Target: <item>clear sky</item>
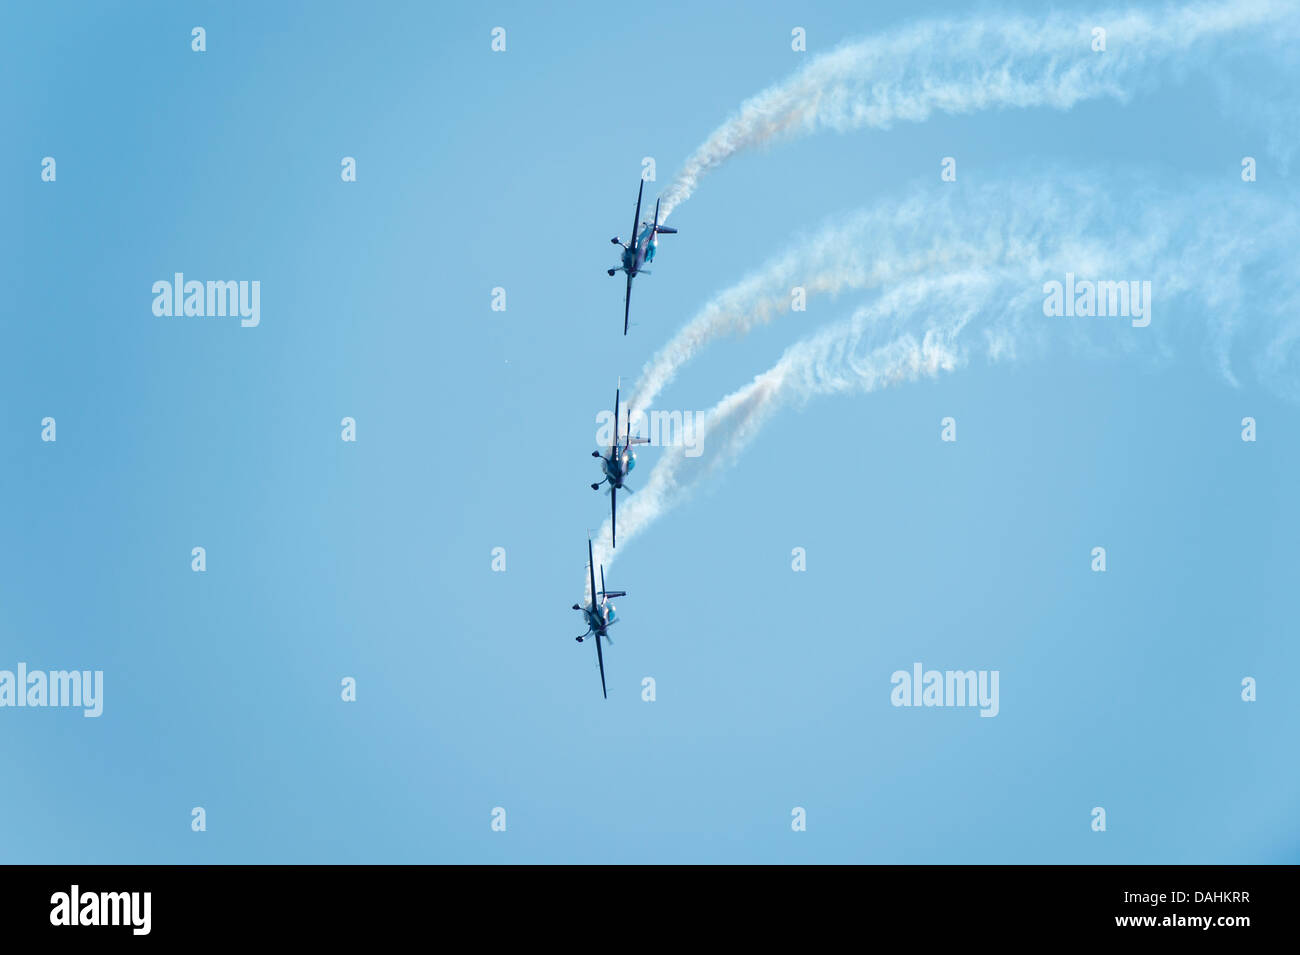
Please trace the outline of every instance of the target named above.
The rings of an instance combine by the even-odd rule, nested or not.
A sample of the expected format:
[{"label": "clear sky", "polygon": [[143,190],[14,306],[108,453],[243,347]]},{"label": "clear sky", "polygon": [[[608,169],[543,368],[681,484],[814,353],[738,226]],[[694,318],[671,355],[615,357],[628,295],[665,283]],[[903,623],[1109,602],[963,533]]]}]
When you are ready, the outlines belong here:
[{"label": "clear sky", "polygon": [[[10,4],[0,16],[0,272],[7,290],[0,355],[0,668],[103,670],[103,711],[0,707],[8,779],[0,795],[1,859],[11,862],[1300,862],[1295,623],[1300,427],[1290,333],[1252,329],[1295,300],[1295,243],[1265,242],[1230,302],[1158,289],[1151,329],[1116,321],[1091,327],[1092,348],[1072,347],[1069,321],[1042,316],[1040,285],[1060,272],[1034,273],[1020,302],[993,301],[1047,345],[992,362],[974,339],[954,370],[882,390],[790,401],[697,493],[620,546],[608,583],[627,592],[606,658],[610,699],[602,701],[593,645],[575,643],[587,538],[609,513],[592,457],[597,414],[711,298],[830,222],[916,196],[1081,178],[1121,209],[1147,209],[1138,181],[1219,197],[1227,241],[1239,200],[1294,210],[1295,58],[1247,33],[1123,73],[1117,92],[1061,106],[993,107],[870,128],[817,131],[735,155],[677,208],[650,275],[637,280],[627,338],[612,234],[626,237],[643,156],[656,158],[650,203],[704,139],[750,97],[842,42],[895,35],[921,20],[995,23],[1039,5],[815,4],[306,4]],[[659,408],[704,411],[775,363],[790,345],[870,304],[880,290],[810,297],[807,310],[711,344],[663,391]],[[189,279],[260,281],[260,322],[154,315],[152,286],[179,271]],[[999,671],[1000,710],[891,706],[892,674],[924,668]],[[861,240],[862,255],[938,228],[921,214]],[[1229,380],[1212,331],[1236,316]],[[640,491],[666,449],[650,447],[629,482]],[[1140,258],[1109,279],[1164,274]],[[1069,250],[1074,235],[1049,218],[1042,232]],[[356,158],[357,182],[341,181],[342,157]],[[1214,244],[1177,261],[1215,263]],[[1242,182],[1243,156],[1257,158],[1257,181]]]}]

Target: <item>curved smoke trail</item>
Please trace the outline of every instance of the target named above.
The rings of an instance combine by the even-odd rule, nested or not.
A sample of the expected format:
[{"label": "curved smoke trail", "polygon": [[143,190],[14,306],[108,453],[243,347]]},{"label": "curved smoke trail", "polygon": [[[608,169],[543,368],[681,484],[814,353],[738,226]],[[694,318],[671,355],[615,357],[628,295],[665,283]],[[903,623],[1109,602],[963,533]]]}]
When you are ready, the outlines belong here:
[{"label": "curved smoke trail", "polygon": [[801,287],[809,298],[880,287],[937,268],[953,268],[990,263],[992,257],[1017,253],[1014,245],[993,241],[982,221],[1002,222],[1002,228],[1023,234],[1034,226],[1025,220],[1025,209],[1032,209],[1039,224],[1047,212],[1063,217],[1053,227],[1069,226],[1071,212],[1058,189],[1008,182],[993,186],[966,186],[958,190],[916,187],[908,197],[853,214],[806,237],[712,299],[645,363],[628,402],[634,412],[648,410],[681,368],[709,343],[727,334],[742,335],[791,311],[793,286]]},{"label": "curved smoke trail", "polygon": [[[788,348],[775,365],[707,411],[700,427],[701,456],[688,457],[683,447],[666,448],[644,484],[619,513],[619,535],[625,547],[653,522],[686,499],[709,478],[731,465],[777,409],[827,394],[870,391],[954,369],[979,353],[993,361],[1026,358],[1057,346],[1092,353],[1136,352],[1164,360],[1195,339],[1229,381],[1236,382],[1230,353],[1245,338],[1263,383],[1291,398],[1300,398],[1300,244],[1300,195],[1266,195],[1262,190],[1158,189],[1140,183],[1125,190],[1078,181],[1025,188],[1012,183],[1002,198],[1019,197],[990,219],[985,195],[973,195],[968,203],[935,200],[953,217],[955,229],[978,239],[983,249],[962,267],[938,266],[889,285],[846,321],[829,326]],[[1151,281],[1151,327],[1131,328],[1129,318],[1046,318],[1044,312],[1044,282],[1063,280],[1067,272],[1089,279]],[[608,567],[614,558],[607,519],[596,542],[596,558]],[[1207,316],[1204,322],[1187,319],[1188,312]]]},{"label": "curved smoke trail", "polygon": [[[1210,62],[1213,42],[1247,31],[1284,49],[1294,42],[1298,26],[1297,5],[1286,0],[1236,0],[1226,3],[1201,3],[1148,10],[1104,11],[1094,14],[1050,14],[1044,17],[1002,16],[924,22],[845,45],[816,57],[790,77],[748,99],[695,150],[663,195],[661,220],[692,195],[704,175],[740,152],[825,129],[844,131],[865,128],[887,129],[898,121],[921,122],[936,112],[960,114],[989,109],[1040,107],[1066,109],[1083,100],[1107,97],[1122,100],[1152,81],[1152,68],[1178,69]],[[1105,51],[1093,51],[1093,28],[1106,30]]]},{"label": "curved smoke trail", "polygon": [[980,251],[978,245],[940,224],[928,233],[909,232],[921,215],[935,212],[935,199],[920,193],[913,199],[857,213],[796,242],[791,248],[766,262],[736,284],[718,293],[645,363],[628,405],[635,411],[649,410],[660,392],[705,345],[726,334],[743,334],[792,310],[792,286],[801,287],[808,298],[876,287],[937,266],[965,262]]}]

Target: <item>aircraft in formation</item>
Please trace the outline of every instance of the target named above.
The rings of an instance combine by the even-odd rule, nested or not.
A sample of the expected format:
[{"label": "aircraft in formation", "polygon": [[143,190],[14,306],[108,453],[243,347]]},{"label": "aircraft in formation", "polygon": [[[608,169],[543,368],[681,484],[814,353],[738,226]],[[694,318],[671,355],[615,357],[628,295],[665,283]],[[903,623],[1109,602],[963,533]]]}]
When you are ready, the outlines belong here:
[{"label": "aircraft in formation", "polygon": [[[632,284],[637,275],[650,273],[646,268],[655,258],[659,235],[676,234],[678,230],[659,224],[660,200],[656,200],[653,218],[643,223],[640,218],[644,187],[642,178],[639,189],[630,241],[626,243],[616,236],[611,241],[622,248],[620,266],[606,270],[611,277],[621,270],[627,277],[624,314],[624,336],[628,333]],[[616,390],[612,440],[607,455],[598,450],[591,453],[602,462],[603,479],[590,485],[595,491],[608,482],[611,501],[611,548],[616,545],[617,492],[633,490],[624,483],[636,460],[634,445],[649,443],[648,439],[631,436],[631,414],[629,414],[623,441],[619,442],[621,380]],[[596,569],[590,536],[588,542],[588,560],[590,599],[586,605],[575,603],[571,609],[582,611],[588,630],[576,639],[579,644],[594,633],[602,687],[602,696],[607,699],[607,692],[601,639],[613,646],[607,630],[618,621],[611,598],[625,596],[625,591],[606,591],[602,564],[599,570],[600,590],[596,589]]]},{"label": "aircraft in formation", "polygon": [[649,444],[649,439],[630,436],[631,416],[629,412],[625,441],[620,445],[618,441],[618,431],[621,382],[616,392],[613,427],[613,438],[608,455],[604,455],[598,450],[592,452],[592,456],[601,459],[604,475],[602,481],[591,484],[592,490],[597,490],[608,481],[609,487],[608,493],[611,499],[611,546],[616,548],[616,510],[617,492],[621,489],[630,494],[633,490],[624,483],[629,472],[635,467],[636,457],[632,449],[636,444]]},{"label": "aircraft in formation", "polygon": [[608,629],[618,622],[615,607],[610,598],[626,596],[626,591],[606,591],[602,565],[600,569],[601,588],[598,592],[595,585],[596,579],[595,565],[590,538],[588,539],[589,557],[588,563],[591,596],[590,601],[586,606],[575,603],[571,609],[583,611],[588,628],[587,632],[575,638],[577,642],[582,643],[586,637],[595,634],[603,697],[607,698],[606,685],[601,637],[612,646],[612,641],[608,634]]},{"label": "aircraft in formation", "polygon": [[658,246],[657,237],[662,234],[677,234],[677,229],[659,225],[659,211],[660,201],[656,200],[655,214],[652,221],[644,223],[640,222],[640,211],[645,180],[642,178],[639,189],[630,244],[624,243],[618,236],[612,237],[611,242],[622,247],[621,266],[606,270],[611,277],[620,271],[626,272],[625,312],[624,335],[627,335],[631,293],[633,280],[639,274],[651,274],[644,266],[652,262]]}]

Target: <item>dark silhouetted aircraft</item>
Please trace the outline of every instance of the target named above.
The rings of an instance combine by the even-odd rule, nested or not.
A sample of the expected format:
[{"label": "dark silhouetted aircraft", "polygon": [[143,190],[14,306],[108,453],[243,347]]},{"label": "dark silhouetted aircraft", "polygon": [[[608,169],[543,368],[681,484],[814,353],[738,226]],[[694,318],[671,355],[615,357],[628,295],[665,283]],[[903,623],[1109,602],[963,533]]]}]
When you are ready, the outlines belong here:
[{"label": "dark silhouetted aircraft", "polygon": [[595,586],[596,578],[591,542],[589,537],[589,568],[591,593],[591,602],[585,607],[575,603],[571,609],[583,611],[588,627],[587,632],[577,637],[577,642],[581,643],[589,635],[595,634],[602,687],[602,695],[607,698],[605,675],[601,642],[602,637],[613,646],[608,634],[608,628],[617,623],[615,607],[609,598],[626,596],[626,591],[606,591],[602,566],[600,570],[601,589],[597,591]]},{"label": "dark silhouetted aircraft", "polygon": [[611,498],[611,546],[616,548],[616,505],[617,493],[620,488],[632,494],[632,489],[626,486],[624,482],[629,472],[635,467],[636,457],[632,449],[636,444],[649,444],[649,439],[630,436],[631,415],[629,414],[624,443],[620,445],[618,441],[617,427],[619,422],[619,409],[621,382],[616,391],[613,428],[613,440],[607,456],[598,451],[593,451],[591,455],[601,459],[605,477],[599,482],[591,484],[592,490],[597,490],[607,481],[610,486],[608,492]]},{"label": "dark silhouetted aircraft", "polygon": [[659,200],[657,200],[654,218],[651,222],[641,223],[639,219],[644,182],[643,178],[639,187],[631,243],[623,243],[617,235],[611,239],[611,243],[622,246],[621,266],[609,269],[606,273],[611,277],[621,270],[627,275],[624,335],[628,330],[628,320],[633,279],[639,274],[652,274],[643,267],[653,261],[657,248],[657,236],[661,234],[677,234],[677,229],[659,225]]}]

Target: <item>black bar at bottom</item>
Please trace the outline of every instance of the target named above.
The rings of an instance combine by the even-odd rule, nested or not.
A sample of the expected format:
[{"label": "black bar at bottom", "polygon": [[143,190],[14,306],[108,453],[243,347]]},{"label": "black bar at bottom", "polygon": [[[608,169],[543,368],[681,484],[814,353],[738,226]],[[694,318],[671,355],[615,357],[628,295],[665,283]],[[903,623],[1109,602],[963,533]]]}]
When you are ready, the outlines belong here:
[{"label": "black bar at bottom", "polygon": [[735,937],[782,929],[815,937],[843,924],[859,938],[881,926],[917,931],[926,944],[940,939],[1167,938],[1183,943],[1194,935],[1221,942],[1287,932],[1296,869],[1288,866],[902,866],[826,867],[824,871],[787,867],[616,867],[594,872],[571,866],[552,874],[533,867],[295,866],[12,866],[1,869],[0,918],[7,941],[25,937],[82,944],[158,939],[168,942],[293,938],[328,942],[398,940],[419,929],[450,938],[458,928],[481,932],[523,931],[540,940],[574,918],[573,928],[619,930],[678,938],[694,924]]}]

